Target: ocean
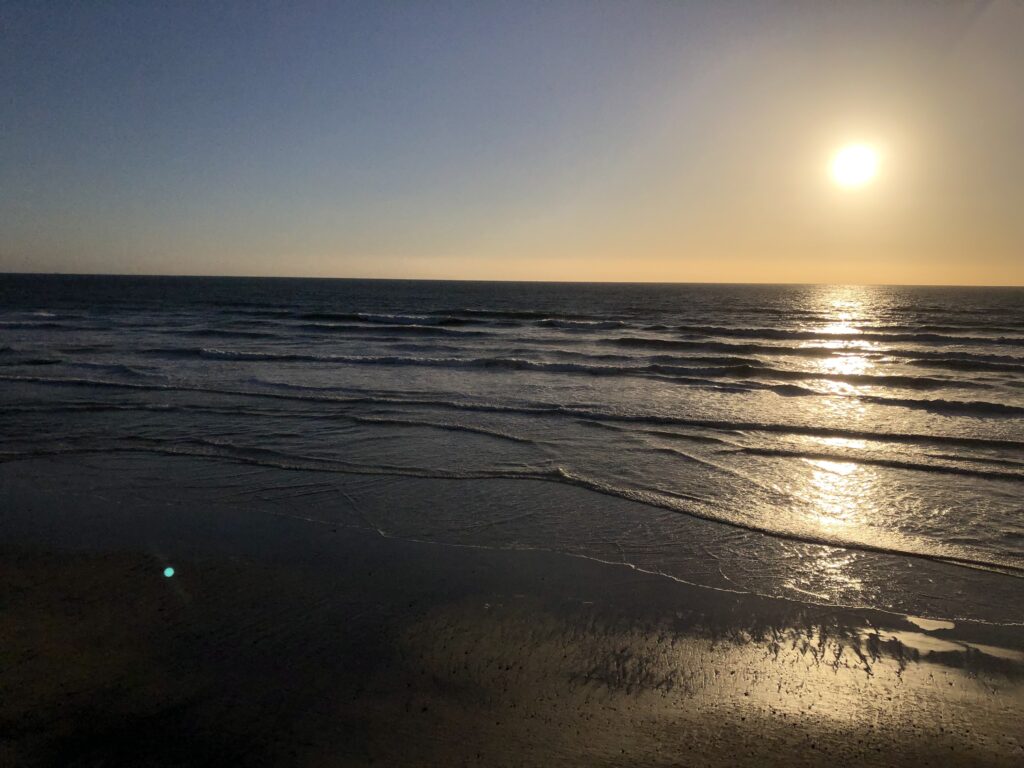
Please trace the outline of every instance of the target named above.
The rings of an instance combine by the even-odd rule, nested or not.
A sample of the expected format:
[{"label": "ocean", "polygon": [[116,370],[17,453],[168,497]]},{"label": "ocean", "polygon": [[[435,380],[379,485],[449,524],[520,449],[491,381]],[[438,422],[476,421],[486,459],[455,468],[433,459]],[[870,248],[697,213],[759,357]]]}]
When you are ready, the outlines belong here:
[{"label": "ocean", "polygon": [[[827,605],[872,608],[939,620],[1021,624],[1024,611],[1024,288],[494,283],[475,282],[0,275],[0,461],[50,457],[66,463],[119,454],[207,461],[218,499],[232,495],[253,514],[284,514],[317,524],[361,527],[392,537],[469,547],[548,550],[613,563],[704,587]],[[127,463],[123,483],[144,494],[147,478]]]}]

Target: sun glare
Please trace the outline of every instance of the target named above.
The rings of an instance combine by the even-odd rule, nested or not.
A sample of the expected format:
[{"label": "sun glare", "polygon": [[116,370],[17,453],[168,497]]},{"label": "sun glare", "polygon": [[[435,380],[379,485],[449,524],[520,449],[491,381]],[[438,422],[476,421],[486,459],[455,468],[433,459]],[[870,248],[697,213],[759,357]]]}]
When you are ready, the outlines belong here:
[{"label": "sun glare", "polygon": [[834,181],[840,186],[846,188],[855,188],[864,186],[873,180],[878,173],[879,159],[878,152],[873,147],[863,144],[847,145],[837,151],[831,162],[831,174]]}]

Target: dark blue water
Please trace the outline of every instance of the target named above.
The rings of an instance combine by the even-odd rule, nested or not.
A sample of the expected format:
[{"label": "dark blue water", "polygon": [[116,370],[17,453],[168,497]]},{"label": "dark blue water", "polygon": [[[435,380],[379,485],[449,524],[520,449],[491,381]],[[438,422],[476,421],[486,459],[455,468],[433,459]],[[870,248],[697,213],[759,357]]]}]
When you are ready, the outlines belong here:
[{"label": "dark blue water", "polygon": [[[0,276],[0,433],[5,459],[118,451],[183,454],[283,471],[309,470],[381,478],[444,478],[443,516],[419,508],[368,523],[385,533],[484,546],[542,547],[627,563],[677,578],[805,600],[915,610],[915,596],[949,587],[949,615],[1007,622],[1024,621],[1022,601],[992,595],[1018,595],[1024,564],[1024,289],[807,286],[592,285],[317,280]],[[542,500],[497,524],[487,517],[487,493],[451,491],[494,481],[583,488],[588,502],[572,508]]]}]

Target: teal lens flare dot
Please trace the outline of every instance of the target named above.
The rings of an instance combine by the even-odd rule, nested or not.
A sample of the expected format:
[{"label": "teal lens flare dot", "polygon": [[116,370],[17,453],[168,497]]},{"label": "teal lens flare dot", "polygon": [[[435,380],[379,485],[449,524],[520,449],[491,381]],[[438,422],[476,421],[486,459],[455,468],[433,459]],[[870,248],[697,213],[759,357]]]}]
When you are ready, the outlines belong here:
[{"label": "teal lens flare dot", "polygon": [[175,573],[175,569],[172,567],[166,567],[163,571],[163,575],[167,578],[173,577]]}]

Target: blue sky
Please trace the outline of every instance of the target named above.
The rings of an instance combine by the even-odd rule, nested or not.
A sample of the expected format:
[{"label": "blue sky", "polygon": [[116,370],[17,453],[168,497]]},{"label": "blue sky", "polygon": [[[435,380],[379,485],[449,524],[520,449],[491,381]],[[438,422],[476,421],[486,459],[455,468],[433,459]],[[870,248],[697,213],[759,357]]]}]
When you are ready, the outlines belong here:
[{"label": "blue sky", "polygon": [[[1010,3],[930,4],[506,2],[248,3],[1,3],[0,64],[4,98],[0,155],[0,270],[29,271],[483,278],[1024,283],[1024,228],[1016,211],[1024,197],[1024,104],[1012,73],[1024,71],[1024,10]],[[824,172],[830,152],[847,141],[875,141],[886,153],[878,183],[854,196],[836,191]]]}]

